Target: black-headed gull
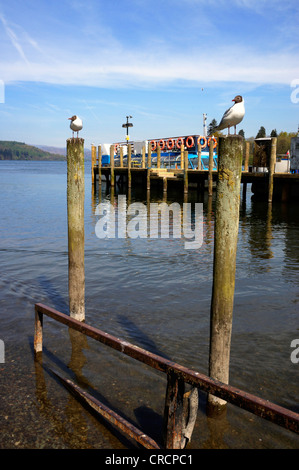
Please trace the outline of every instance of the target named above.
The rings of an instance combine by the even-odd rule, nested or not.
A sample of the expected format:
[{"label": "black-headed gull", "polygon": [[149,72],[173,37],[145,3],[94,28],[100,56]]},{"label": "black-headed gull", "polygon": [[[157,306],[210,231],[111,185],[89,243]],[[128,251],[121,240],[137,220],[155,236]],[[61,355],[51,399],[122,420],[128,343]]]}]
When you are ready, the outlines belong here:
[{"label": "black-headed gull", "polygon": [[245,110],[244,101],[242,97],[243,96],[238,95],[231,101],[235,101],[234,105],[229,108],[224,114],[218,127],[217,126],[217,130],[221,130],[227,128],[228,128],[228,135],[230,135],[230,127],[234,125],[235,135],[236,133],[236,125],[240,123],[242,120],[245,114]]},{"label": "black-headed gull", "polygon": [[67,119],[71,120],[70,127],[72,129],[73,133],[73,138],[74,136],[74,132],[77,132],[77,138],[78,136],[78,132],[83,128],[83,124],[81,119],[77,116],[75,115],[70,118]]}]

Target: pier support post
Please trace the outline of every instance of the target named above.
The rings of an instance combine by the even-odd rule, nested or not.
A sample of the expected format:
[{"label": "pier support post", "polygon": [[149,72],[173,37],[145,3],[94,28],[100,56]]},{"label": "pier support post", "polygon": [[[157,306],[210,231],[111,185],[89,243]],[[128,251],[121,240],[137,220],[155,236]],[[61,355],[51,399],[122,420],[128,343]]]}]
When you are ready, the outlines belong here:
[{"label": "pier support post", "polygon": [[115,186],[115,182],[114,165],[114,145],[111,145],[110,148],[110,184],[113,188]]},{"label": "pier support post", "polygon": [[131,189],[131,144],[128,144],[127,151],[127,157],[128,175],[128,189]]},{"label": "pier support post", "polygon": [[147,191],[151,190],[150,189],[150,181],[151,163],[151,151],[152,149],[151,144],[152,143],[148,142],[148,149],[147,166]]},{"label": "pier support post", "polygon": [[181,143],[181,149],[180,147],[181,155],[181,159],[180,157],[181,165],[181,169],[184,169],[184,145],[185,144]]},{"label": "pier support post", "polygon": [[84,139],[78,138],[72,138],[67,140],[67,202],[68,224],[68,266],[69,288],[69,306],[70,316],[79,321],[84,321],[85,317],[85,281],[84,258],[84,202],[85,192],[84,169]]},{"label": "pier support post", "polygon": [[145,167],[145,154],[146,152],[145,147],[142,147],[142,169],[146,168]]},{"label": "pier support post", "polygon": [[202,148],[199,142],[198,145],[198,152],[197,150],[198,162],[197,169],[200,170],[201,170],[201,156]]},{"label": "pier support post", "polygon": [[250,142],[246,142],[245,145],[245,155],[244,168],[244,172],[248,172],[249,158]]},{"label": "pier support post", "polygon": [[157,146],[157,168],[160,168],[161,166],[161,148],[159,144]]},{"label": "pier support post", "polygon": [[184,194],[187,194],[188,192],[188,151],[184,151]]},{"label": "pier support post", "polygon": [[268,203],[272,204],[273,192],[273,177],[275,168],[276,156],[277,137],[272,137],[271,142],[271,150],[269,168],[269,172],[268,191]]},{"label": "pier support post", "polygon": [[208,186],[208,196],[212,196],[213,192],[213,159],[214,151],[212,141],[212,137],[210,141],[209,152],[209,161]]},{"label": "pier support post", "polygon": [[101,176],[102,160],[102,150],[100,144],[98,147],[98,184],[101,185]]},{"label": "pier support post", "polygon": [[92,184],[93,186],[95,182],[94,179],[94,169],[96,162],[96,148],[93,144],[91,147],[91,174]]},{"label": "pier support post", "polygon": [[123,148],[124,147],[120,146],[120,166],[122,169],[123,165]]},{"label": "pier support post", "polygon": [[[210,326],[210,340],[209,373],[210,377],[227,384],[229,380],[229,366],[233,308],[235,281],[236,257],[239,222],[240,188],[242,160],[243,137],[238,136],[219,137],[218,160],[218,175],[216,205],[215,218],[214,243],[213,285],[212,292]],[[208,412],[223,412],[226,408],[226,401],[210,394],[208,398]]]}]

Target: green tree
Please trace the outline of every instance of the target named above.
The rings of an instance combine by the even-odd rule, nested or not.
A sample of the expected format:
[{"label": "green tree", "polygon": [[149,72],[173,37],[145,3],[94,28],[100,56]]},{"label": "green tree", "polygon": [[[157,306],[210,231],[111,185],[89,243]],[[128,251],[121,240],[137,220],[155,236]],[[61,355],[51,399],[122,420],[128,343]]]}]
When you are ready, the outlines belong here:
[{"label": "green tree", "polygon": [[271,132],[270,136],[273,137],[277,137],[278,133],[277,135],[277,130],[275,129],[274,128]]},{"label": "green tree", "polygon": [[256,138],[262,138],[266,137],[266,131],[264,127],[262,126],[261,126],[256,136]]},{"label": "green tree", "polygon": [[245,137],[245,133],[243,129],[241,129],[238,133],[238,135],[242,136],[244,138]]},{"label": "green tree", "polygon": [[214,118],[208,126],[208,130],[207,128],[208,134],[209,136],[213,135],[215,133],[218,126],[218,124],[216,120]]},{"label": "green tree", "polygon": [[285,155],[288,150],[290,150],[291,140],[291,138],[296,136],[296,133],[294,133],[280,132],[277,137],[277,154],[284,155]]}]

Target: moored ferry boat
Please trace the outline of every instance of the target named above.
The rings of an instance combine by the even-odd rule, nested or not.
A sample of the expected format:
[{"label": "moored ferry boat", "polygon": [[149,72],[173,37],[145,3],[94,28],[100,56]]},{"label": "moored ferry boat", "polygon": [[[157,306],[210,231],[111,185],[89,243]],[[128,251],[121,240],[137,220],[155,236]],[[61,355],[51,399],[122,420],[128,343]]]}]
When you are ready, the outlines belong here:
[{"label": "moored ferry boat", "polygon": [[[188,151],[189,168],[208,169],[209,161],[209,147],[213,144],[214,154],[213,158],[215,170],[217,167],[217,141],[215,137],[207,137],[200,135],[189,135],[185,136],[158,138],[141,141],[118,142],[113,144],[102,144],[102,164],[109,164],[110,160],[110,146],[114,145],[114,153],[116,165],[120,154],[120,148],[122,148],[124,158],[126,161],[127,149],[127,144],[131,144],[132,160],[133,166],[137,167],[141,163],[142,149],[145,148],[146,156],[150,148],[152,163],[154,167],[157,160],[157,149],[160,148],[161,152],[161,165],[166,166],[171,168],[180,167],[180,162],[182,149]],[[198,157],[200,153],[200,168],[198,168]]]}]

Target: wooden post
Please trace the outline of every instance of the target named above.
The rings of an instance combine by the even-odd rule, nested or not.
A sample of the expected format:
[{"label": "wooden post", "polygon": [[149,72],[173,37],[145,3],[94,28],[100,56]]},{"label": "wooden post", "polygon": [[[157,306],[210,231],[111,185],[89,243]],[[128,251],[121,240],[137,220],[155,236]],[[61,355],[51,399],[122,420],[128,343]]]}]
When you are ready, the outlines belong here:
[{"label": "wooden post", "polygon": [[84,202],[85,192],[84,169],[84,139],[78,138],[67,139],[67,201],[68,223],[68,249],[69,271],[69,304],[70,316],[79,321],[84,321],[85,317],[85,281],[84,258]]},{"label": "wooden post", "polygon": [[91,171],[92,185],[93,185],[95,181],[94,180],[94,169],[96,162],[96,147],[93,145],[92,144],[91,151]]},{"label": "wooden post", "polygon": [[157,146],[157,168],[159,169],[161,166],[161,148],[159,144]]},{"label": "wooden post", "polygon": [[[212,138],[210,141],[209,152],[209,170],[208,177],[208,195],[211,196],[212,196],[213,192],[213,159],[214,151],[212,142]],[[219,159],[219,156],[218,157]]]},{"label": "wooden post", "polygon": [[152,147],[151,149],[151,144],[152,143],[148,142],[148,149],[147,166],[147,189],[149,192],[150,188],[150,182],[151,164],[151,153]]},{"label": "wooden post", "polygon": [[131,144],[128,144],[127,157],[128,173],[128,187],[130,190],[131,186]]},{"label": "wooden post", "polygon": [[144,170],[145,166],[145,147],[143,147],[142,150],[142,167]]},{"label": "wooden post", "polygon": [[43,314],[38,311],[36,307],[35,309],[35,321],[34,342],[34,351],[35,355],[42,352],[43,346]]},{"label": "wooden post", "polygon": [[124,147],[120,146],[120,167],[123,167],[123,148]]},{"label": "wooden post", "polygon": [[98,146],[98,182],[100,186],[101,184],[101,176],[102,160],[102,153],[101,146]]},{"label": "wooden post", "polygon": [[174,374],[168,374],[167,379],[167,387],[164,412],[164,422],[163,435],[164,445],[166,449],[181,449],[183,436],[184,414],[184,381]]},{"label": "wooden post", "polygon": [[201,154],[202,148],[200,144],[198,142],[198,162],[197,169],[200,170],[201,170]]},{"label": "wooden post", "polygon": [[114,167],[114,145],[111,145],[110,148],[110,184],[113,188],[115,184]]},{"label": "wooden post", "polygon": [[184,145],[182,142],[181,146],[180,151],[181,149],[181,169],[184,169]]},{"label": "wooden post", "polygon": [[250,143],[251,142],[246,142],[245,147],[245,157],[244,168],[244,172],[248,172],[249,157]]},{"label": "wooden post", "polygon": [[269,168],[269,173],[268,192],[268,203],[272,203],[273,193],[273,178],[275,167],[276,159],[276,155],[277,137],[272,137],[271,142],[271,150]]},{"label": "wooden post", "polygon": [[[218,159],[218,175],[216,205],[215,213],[213,283],[211,306],[210,333],[209,375],[213,378],[227,384],[229,380],[229,365],[233,308],[235,281],[236,258],[239,221],[240,187],[242,164],[243,137],[239,136],[221,137],[219,138]],[[226,405],[225,401],[212,395],[208,395],[208,411],[219,412],[223,411]]]},{"label": "wooden post", "polygon": [[187,149],[184,153],[184,193],[187,194],[188,192],[188,153]]}]

